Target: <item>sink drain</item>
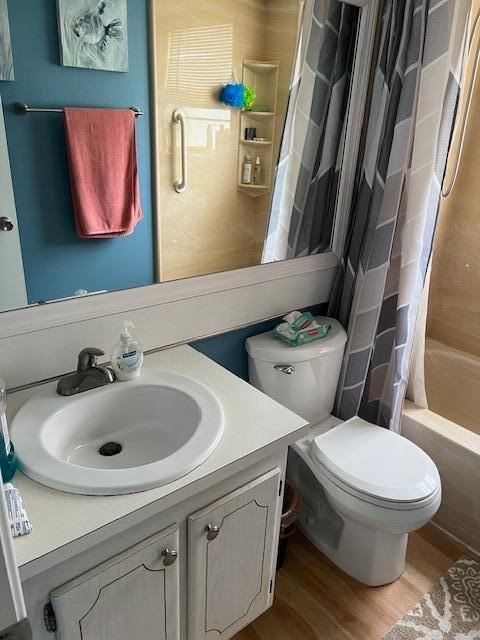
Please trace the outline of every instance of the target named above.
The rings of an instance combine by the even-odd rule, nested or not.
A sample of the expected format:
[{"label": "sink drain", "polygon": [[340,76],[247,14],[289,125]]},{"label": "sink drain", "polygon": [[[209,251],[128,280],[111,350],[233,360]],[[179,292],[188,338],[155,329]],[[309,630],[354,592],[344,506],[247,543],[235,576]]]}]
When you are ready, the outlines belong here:
[{"label": "sink drain", "polygon": [[113,442],[107,442],[100,447],[99,450],[100,455],[108,457],[113,456],[118,454],[122,451],[122,447],[119,443]]}]

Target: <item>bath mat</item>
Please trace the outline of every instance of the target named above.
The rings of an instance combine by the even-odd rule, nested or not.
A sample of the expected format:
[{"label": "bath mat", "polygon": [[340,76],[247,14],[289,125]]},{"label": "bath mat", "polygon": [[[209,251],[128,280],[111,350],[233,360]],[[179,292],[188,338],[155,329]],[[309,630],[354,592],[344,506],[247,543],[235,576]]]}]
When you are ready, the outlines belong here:
[{"label": "bath mat", "polygon": [[416,605],[385,635],[383,640],[475,640],[480,639],[480,564],[467,558],[462,558],[453,565],[448,571]]}]

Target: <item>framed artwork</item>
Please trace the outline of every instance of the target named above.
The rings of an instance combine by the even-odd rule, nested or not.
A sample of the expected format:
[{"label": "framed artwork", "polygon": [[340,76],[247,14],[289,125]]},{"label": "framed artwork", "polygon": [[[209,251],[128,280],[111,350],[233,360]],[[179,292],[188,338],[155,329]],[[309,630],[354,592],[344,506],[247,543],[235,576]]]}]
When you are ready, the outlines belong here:
[{"label": "framed artwork", "polygon": [[61,61],[62,65],[76,67],[109,71],[128,72],[128,64],[127,0],[57,0],[57,5]]},{"label": "framed artwork", "polygon": [[14,72],[12,55],[9,23],[8,14],[7,0],[0,0],[0,80],[14,80]]}]

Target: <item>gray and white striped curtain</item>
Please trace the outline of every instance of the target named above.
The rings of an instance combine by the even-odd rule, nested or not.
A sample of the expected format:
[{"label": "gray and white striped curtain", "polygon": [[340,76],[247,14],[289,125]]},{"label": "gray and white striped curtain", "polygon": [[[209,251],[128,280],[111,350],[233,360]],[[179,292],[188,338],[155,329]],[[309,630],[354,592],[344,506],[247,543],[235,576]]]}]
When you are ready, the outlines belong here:
[{"label": "gray and white striped curtain", "polygon": [[337,396],[336,414],[344,420],[356,414],[398,432],[407,382],[418,308],[430,257],[439,204],[440,192],[457,106],[462,52],[469,2],[464,0],[385,0],[381,25],[381,35],[363,164],[352,215],[351,226],[344,260],[329,310],[347,327],[348,339]]},{"label": "gray and white striped curtain", "polygon": [[330,243],[343,147],[357,28],[358,8],[335,0],[315,0],[307,3],[298,45],[294,73],[273,193],[271,211],[264,251],[263,262],[267,262],[314,254],[326,250]]}]

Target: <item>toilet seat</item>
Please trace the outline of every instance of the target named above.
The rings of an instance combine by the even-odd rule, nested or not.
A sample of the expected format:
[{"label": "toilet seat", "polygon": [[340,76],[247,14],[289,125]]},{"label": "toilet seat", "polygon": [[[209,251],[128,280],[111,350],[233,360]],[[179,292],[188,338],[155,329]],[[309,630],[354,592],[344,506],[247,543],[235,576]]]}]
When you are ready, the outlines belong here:
[{"label": "toilet seat", "polygon": [[[357,509],[363,509],[362,504],[371,506],[385,512],[420,512],[428,508],[433,504],[437,503],[441,494],[441,485],[439,484],[436,490],[429,496],[423,500],[412,502],[398,502],[380,499],[362,492],[344,483],[327,469],[319,463],[317,459],[310,456],[311,463],[315,468],[316,474],[319,479],[325,488],[330,487],[334,487],[341,493],[345,494],[345,500],[348,495],[351,501],[352,497],[358,504]],[[390,517],[385,514],[384,518]]]},{"label": "toilet seat", "polygon": [[420,448],[406,439],[392,432],[369,423],[357,417],[355,417],[314,438],[310,445],[310,455],[322,474],[338,487],[365,502],[390,509],[419,509],[437,500],[441,487],[439,475],[434,463]]}]

